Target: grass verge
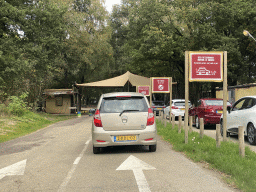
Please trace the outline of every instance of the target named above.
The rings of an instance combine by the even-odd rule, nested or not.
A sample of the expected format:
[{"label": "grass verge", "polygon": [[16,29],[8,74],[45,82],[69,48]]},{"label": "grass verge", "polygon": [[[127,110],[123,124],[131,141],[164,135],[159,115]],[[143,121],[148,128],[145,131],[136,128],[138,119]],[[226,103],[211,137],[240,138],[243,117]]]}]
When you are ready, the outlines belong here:
[{"label": "grass verge", "polygon": [[188,138],[188,144],[185,144],[184,132],[183,128],[181,133],[178,133],[178,128],[177,124],[173,129],[171,124],[167,123],[167,125],[165,128],[157,119],[157,126],[158,134],[165,140],[172,144],[172,148],[177,151],[184,152],[184,154],[192,160],[196,162],[205,162],[209,164],[210,168],[216,169],[223,173],[229,175],[224,178],[229,184],[237,187],[243,191],[249,192],[256,191],[256,162],[256,153],[252,152],[247,146],[245,149],[245,156],[244,158],[239,155],[239,147],[238,143],[234,143],[229,141],[225,142],[222,142],[220,148],[216,148],[216,140],[210,137],[206,136],[200,139],[200,134],[196,132],[189,133]]},{"label": "grass verge", "polygon": [[75,116],[59,116],[50,114],[42,113],[34,113],[28,110],[25,114],[20,117],[19,116],[11,115],[2,115],[0,121],[0,143],[14,139],[28,134],[43,128],[51,124],[61,121],[77,117]]}]

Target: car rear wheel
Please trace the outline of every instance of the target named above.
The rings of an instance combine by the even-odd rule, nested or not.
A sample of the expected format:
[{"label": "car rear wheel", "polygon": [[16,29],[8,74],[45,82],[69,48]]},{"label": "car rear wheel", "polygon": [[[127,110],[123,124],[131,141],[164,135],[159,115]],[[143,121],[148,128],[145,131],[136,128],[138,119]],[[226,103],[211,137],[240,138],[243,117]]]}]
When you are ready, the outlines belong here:
[{"label": "car rear wheel", "polygon": [[256,138],[255,133],[256,131],[254,125],[251,123],[250,123],[247,128],[247,134],[248,142],[252,145],[256,145]]},{"label": "car rear wheel", "polygon": [[156,150],[156,145],[149,145],[149,151],[151,152],[155,152]]},{"label": "car rear wheel", "polygon": [[200,129],[200,121],[197,115],[196,117],[196,123],[195,124],[197,129]]},{"label": "car rear wheel", "polygon": [[93,145],[93,153],[95,154],[99,154],[101,150],[101,148],[99,147],[94,147]]}]

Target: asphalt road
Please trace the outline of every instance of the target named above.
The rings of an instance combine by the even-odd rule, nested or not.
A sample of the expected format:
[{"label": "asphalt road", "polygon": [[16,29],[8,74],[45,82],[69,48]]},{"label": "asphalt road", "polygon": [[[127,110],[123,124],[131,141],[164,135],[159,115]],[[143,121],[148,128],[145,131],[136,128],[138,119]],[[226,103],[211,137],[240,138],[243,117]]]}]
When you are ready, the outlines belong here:
[{"label": "asphalt road", "polygon": [[58,192],[63,191],[87,191],[98,192],[107,191],[111,192],[122,191],[147,192],[151,191],[176,192],[193,191],[197,192],[228,191],[240,191],[230,187],[220,179],[220,174],[214,171],[204,168],[204,165],[194,163],[185,157],[182,153],[176,152],[172,149],[171,145],[158,138],[157,151],[153,153],[148,152],[148,147],[136,146],[107,148],[100,154],[94,155],[92,151],[91,136],[91,123],[92,117],[82,116],[82,117],[57,123],[46,128],[26,136],[7,142],[0,144],[0,191],[8,191],[12,192],[21,191],[54,191]]}]

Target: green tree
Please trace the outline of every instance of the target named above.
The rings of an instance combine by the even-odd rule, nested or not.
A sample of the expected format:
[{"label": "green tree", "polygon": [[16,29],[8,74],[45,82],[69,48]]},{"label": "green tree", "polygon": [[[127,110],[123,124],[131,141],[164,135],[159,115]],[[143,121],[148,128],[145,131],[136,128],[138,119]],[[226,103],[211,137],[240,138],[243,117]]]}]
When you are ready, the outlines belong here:
[{"label": "green tree", "polygon": [[15,95],[20,95],[24,92],[29,92],[28,97],[28,102],[34,107],[42,92],[41,91],[44,86],[49,86],[56,70],[55,64],[61,52],[63,41],[66,37],[65,30],[65,23],[63,17],[65,9],[52,4],[48,0],[38,1],[7,1],[1,2],[4,10],[1,15],[1,28],[2,34],[1,39],[1,59],[1,78],[3,83],[1,89],[2,89],[1,94],[6,96]]},{"label": "green tree", "polygon": [[[66,14],[66,18],[68,25],[67,31],[69,38],[65,40],[65,48],[62,53],[64,61],[60,66],[64,74],[60,77],[59,82],[61,82],[65,79],[69,81],[69,86],[76,81],[77,83],[81,83],[88,82],[94,80],[99,80],[99,78],[104,78],[104,74],[109,70],[108,66],[112,61],[113,54],[112,52],[112,48],[109,42],[111,35],[111,31],[109,27],[104,25],[108,16],[107,12],[102,5],[99,0],[84,1],[76,0],[69,3],[70,9]],[[61,86],[58,83],[57,86]]]},{"label": "green tree", "polygon": [[[255,14],[256,12],[253,0],[246,1],[244,0],[219,0],[215,1],[211,0],[196,1],[192,0],[185,1],[181,0],[173,1],[164,0],[160,1],[151,1],[147,0],[133,1],[127,0],[129,6],[126,42],[123,47],[125,55],[132,59],[125,64],[131,70],[149,76],[172,76],[178,83],[180,97],[184,91],[184,51],[228,51],[228,84],[233,85],[244,83],[254,82],[255,72],[255,45],[252,39],[247,39],[242,34],[243,29],[246,29],[253,33],[255,30]],[[203,90],[212,90],[212,96],[214,96],[216,86],[221,86],[221,84],[211,83],[194,83],[194,88],[196,93]]]},{"label": "green tree", "polygon": [[[128,1],[128,14],[129,12],[128,19],[126,41],[123,47],[124,53],[126,57],[131,58],[127,62],[127,68],[131,71],[146,76],[169,76],[173,77],[173,80],[183,84],[184,80],[184,58],[183,60],[184,53],[183,36],[180,32],[180,30],[177,26],[173,11],[169,1],[158,1],[142,0],[140,1]],[[178,92],[182,92],[178,90]]]}]

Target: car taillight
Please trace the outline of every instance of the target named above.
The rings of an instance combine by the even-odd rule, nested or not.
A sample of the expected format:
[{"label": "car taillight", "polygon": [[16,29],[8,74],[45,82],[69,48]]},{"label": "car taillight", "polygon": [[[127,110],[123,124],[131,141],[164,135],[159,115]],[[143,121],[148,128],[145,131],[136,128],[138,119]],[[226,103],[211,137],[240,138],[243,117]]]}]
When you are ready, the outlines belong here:
[{"label": "car taillight", "polygon": [[154,116],[153,112],[151,108],[149,108],[148,111],[147,126],[149,125],[153,125],[154,123]]},{"label": "car taillight", "polygon": [[170,107],[173,109],[178,109],[178,107],[174,106]]},{"label": "car taillight", "polygon": [[102,123],[101,120],[100,113],[99,109],[97,109],[94,115],[94,125],[97,127],[102,127]]},{"label": "car taillight", "polygon": [[205,112],[211,113],[214,113],[214,110],[211,108],[207,108],[206,107]]},{"label": "car taillight", "polygon": [[155,106],[152,106],[152,108],[155,108]]}]

